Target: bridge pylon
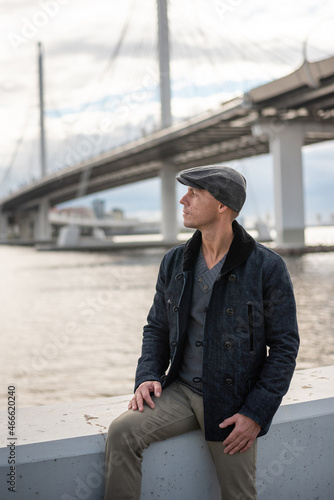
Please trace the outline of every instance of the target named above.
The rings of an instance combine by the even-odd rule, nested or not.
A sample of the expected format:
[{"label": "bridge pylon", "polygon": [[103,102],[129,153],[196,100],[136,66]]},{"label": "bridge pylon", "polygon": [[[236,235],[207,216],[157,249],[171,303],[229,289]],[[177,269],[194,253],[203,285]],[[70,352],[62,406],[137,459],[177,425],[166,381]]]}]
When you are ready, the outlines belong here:
[{"label": "bridge pylon", "polygon": [[45,197],[40,200],[35,216],[34,229],[34,237],[35,241],[49,241],[51,238],[51,227],[49,219],[49,215],[50,205],[48,198]]},{"label": "bridge pylon", "polygon": [[276,240],[277,244],[284,245],[304,245],[305,241],[304,231],[305,227],[303,182],[302,148],[305,135],[305,128],[303,123],[296,123],[292,124],[282,123],[278,127],[264,121],[259,123],[252,128],[254,135],[266,135],[269,139],[270,151],[273,158],[275,209],[275,224],[277,235]]},{"label": "bridge pylon", "polygon": [[3,213],[0,206],[0,241],[6,241],[8,236],[8,218],[7,214]]},{"label": "bridge pylon", "polygon": [[[160,82],[161,123],[162,128],[170,127],[172,123],[171,102],[170,77],[169,52],[168,11],[167,0],[157,0],[158,28],[158,43]],[[165,242],[173,244],[177,242],[177,232],[176,187],[176,170],[173,164],[163,161],[160,169],[161,191],[162,225],[162,235]]]},{"label": "bridge pylon", "polygon": [[161,185],[162,218],[162,233],[164,242],[175,244],[177,241],[177,211],[176,206],[177,202],[176,197],[176,170],[174,166],[166,162],[163,162],[160,173]]}]

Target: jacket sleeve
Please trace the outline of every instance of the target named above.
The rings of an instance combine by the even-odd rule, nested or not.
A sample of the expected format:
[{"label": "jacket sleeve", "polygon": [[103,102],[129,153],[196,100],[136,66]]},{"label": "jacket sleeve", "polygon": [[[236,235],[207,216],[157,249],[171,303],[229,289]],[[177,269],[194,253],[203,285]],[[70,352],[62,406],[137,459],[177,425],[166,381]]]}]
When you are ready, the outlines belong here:
[{"label": "jacket sleeve", "polygon": [[139,358],[136,372],[135,389],[142,383],[149,380],[155,380],[160,382],[168,367],[170,354],[169,345],[169,325],[165,299],[165,284],[167,260],[166,254],[161,263],[157,281],[155,294],[153,304],[149,312],[147,319],[147,324],[144,326],[141,357]]},{"label": "jacket sleeve", "polygon": [[261,435],[267,432],[273,417],[289,387],[294,372],[299,345],[299,339],[296,312],[296,307],[292,284],[286,265],[282,258],[276,254],[269,267],[263,274],[263,317],[268,354],[263,365],[260,376],[253,387],[239,413],[246,415],[261,425]]}]

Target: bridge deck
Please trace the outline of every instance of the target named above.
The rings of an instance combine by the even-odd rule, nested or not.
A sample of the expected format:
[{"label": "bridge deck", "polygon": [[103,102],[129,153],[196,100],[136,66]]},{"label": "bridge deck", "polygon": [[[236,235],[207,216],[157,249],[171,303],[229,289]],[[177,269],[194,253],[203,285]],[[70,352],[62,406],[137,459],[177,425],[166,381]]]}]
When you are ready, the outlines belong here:
[{"label": "bridge deck", "polygon": [[84,186],[84,195],[130,183],[159,176],[162,162],[169,162],[172,167],[179,170],[205,164],[228,161],[268,153],[269,149],[267,136],[253,136],[252,127],[260,121],[266,120],[269,128],[273,130],[291,123],[311,124],[316,125],[306,131],[304,145],[334,139],[334,56],[322,61],[304,64],[300,69],[290,75],[252,90],[248,94],[231,100],[210,111],[152,134],[137,141],[117,148],[112,151],[47,176],[0,201],[4,212],[32,206],[43,196],[48,196],[51,206],[77,197],[80,189]]}]

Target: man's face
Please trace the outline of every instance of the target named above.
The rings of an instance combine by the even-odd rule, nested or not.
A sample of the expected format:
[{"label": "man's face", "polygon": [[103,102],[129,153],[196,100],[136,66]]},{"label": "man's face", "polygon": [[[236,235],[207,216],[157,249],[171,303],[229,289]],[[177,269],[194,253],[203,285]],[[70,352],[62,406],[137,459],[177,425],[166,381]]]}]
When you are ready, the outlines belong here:
[{"label": "man's face", "polygon": [[188,186],[188,191],[180,200],[180,202],[183,206],[183,212],[184,226],[187,227],[202,230],[211,226],[217,222],[219,214],[218,208],[222,204],[217,200],[207,191],[203,189],[196,189]]}]

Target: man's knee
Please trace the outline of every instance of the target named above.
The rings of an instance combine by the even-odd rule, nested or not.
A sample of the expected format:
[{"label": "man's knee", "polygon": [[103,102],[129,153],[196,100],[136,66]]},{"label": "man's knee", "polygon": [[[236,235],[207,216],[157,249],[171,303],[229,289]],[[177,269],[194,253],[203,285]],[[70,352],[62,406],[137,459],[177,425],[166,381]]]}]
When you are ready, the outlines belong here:
[{"label": "man's knee", "polygon": [[127,411],[115,419],[111,423],[108,430],[107,439],[107,444],[119,444],[124,443],[124,435],[127,433],[129,426],[127,423]]},{"label": "man's knee", "polygon": [[121,453],[125,448],[129,448],[135,451],[141,447],[139,443],[140,439],[139,425],[137,424],[135,416],[132,412],[128,410],[115,419],[110,425],[108,431],[106,447],[107,453]]}]

